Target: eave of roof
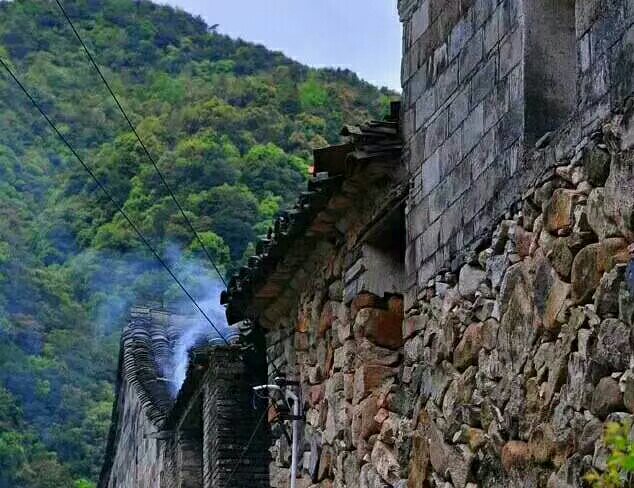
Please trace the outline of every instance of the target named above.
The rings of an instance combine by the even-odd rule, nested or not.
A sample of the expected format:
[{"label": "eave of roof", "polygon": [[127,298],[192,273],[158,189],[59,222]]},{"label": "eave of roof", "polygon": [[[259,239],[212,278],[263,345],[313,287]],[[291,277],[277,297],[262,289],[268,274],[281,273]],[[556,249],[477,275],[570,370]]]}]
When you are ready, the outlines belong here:
[{"label": "eave of roof", "polygon": [[[279,295],[305,257],[305,250],[315,249],[315,244],[335,234],[336,219],[354,204],[353,195],[358,194],[364,182],[390,174],[399,163],[403,146],[398,123],[401,104],[395,101],[392,105],[392,112],[386,121],[375,121],[359,126],[345,126],[341,133],[349,139],[347,143],[332,146],[314,151],[314,176],[309,180],[307,190],[300,195],[293,209],[282,213],[266,236],[256,243],[256,253],[231,279],[227,290],[221,295],[221,303],[227,306],[227,317],[230,324],[253,317]],[[363,179],[355,178],[359,168],[363,168]]]}]

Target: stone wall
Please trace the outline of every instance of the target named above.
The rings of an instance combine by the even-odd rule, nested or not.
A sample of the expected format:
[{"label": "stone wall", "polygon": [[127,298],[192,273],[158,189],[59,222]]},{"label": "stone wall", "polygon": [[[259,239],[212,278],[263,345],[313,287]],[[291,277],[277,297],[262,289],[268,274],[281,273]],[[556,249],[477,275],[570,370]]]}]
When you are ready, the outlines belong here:
[{"label": "stone wall", "polygon": [[532,179],[539,176],[543,168],[533,166],[524,153],[552,130],[564,131],[557,158],[569,157],[578,143],[598,126],[632,89],[634,7],[627,0],[400,0],[399,9],[404,26],[403,93],[403,131],[406,147],[404,159],[408,167],[411,188],[407,210],[407,307],[434,274],[451,264],[455,267],[463,260],[470,246],[491,232],[492,227],[519,198]]},{"label": "stone wall", "polygon": [[[527,154],[525,163],[543,170],[485,238],[468,253],[453,273],[449,268],[424,283],[420,294],[406,311],[400,295],[379,296],[361,291],[350,301],[346,300],[345,277],[354,260],[354,233],[334,246],[318,250],[299,273],[311,278],[295,289],[297,301],[292,313],[278,319],[279,328],[267,332],[267,356],[277,367],[301,380],[306,414],[300,487],[440,487],[444,488],[515,487],[581,488],[581,476],[591,468],[605,470],[607,454],[600,437],[607,421],[629,419],[634,410],[634,345],[631,337],[634,315],[634,276],[628,247],[634,240],[634,131],[630,103],[566,156],[556,157],[567,138],[566,130],[554,135],[550,143]],[[272,449],[271,487],[288,487],[290,447],[279,425],[273,426],[277,439]]]},{"label": "stone wall", "polygon": [[118,449],[114,458],[109,479],[103,484],[104,488],[157,488],[162,487],[161,481],[163,477],[164,461],[163,451],[158,440],[151,438],[151,434],[156,433],[156,427],[147,417],[137,394],[136,387],[127,382],[122,389],[123,393],[121,407],[122,422],[118,438],[119,446],[126,446],[126,449]]},{"label": "stone wall", "polygon": [[211,351],[210,367],[202,382],[203,386],[203,488],[263,488],[269,486],[268,458],[267,447],[270,441],[266,422],[258,423],[258,419],[262,414],[262,407],[257,411],[253,402],[251,387],[262,383],[264,377],[263,370],[254,370],[245,365],[244,352],[239,348],[216,348]]}]

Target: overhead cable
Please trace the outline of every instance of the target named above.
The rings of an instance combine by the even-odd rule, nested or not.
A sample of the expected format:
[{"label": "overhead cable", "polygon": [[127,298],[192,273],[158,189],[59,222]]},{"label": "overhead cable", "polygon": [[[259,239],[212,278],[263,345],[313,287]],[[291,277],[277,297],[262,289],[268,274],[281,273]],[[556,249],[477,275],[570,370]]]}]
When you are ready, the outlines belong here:
[{"label": "overhead cable", "polygon": [[134,231],[142,242],[151,252],[158,261],[189,299],[204,318],[224,341],[227,345],[231,345],[225,337],[196,300],[177,277],[169,266],[147,239],[106,187],[97,177],[90,167],[86,163],[60,131],[38,102],[34,98],[4,60],[0,57],[0,63],[21,90],[46,121],[60,139],[77,159],[84,169],[95,182],[99,188],[115,207],[124,218]]},{"label": "overhead cable", "polygon": [[63,6],[60,0],[55,0],[62,13],[82,47],[90,61],[125,120],[138,141],[142,149],[158,175],[161,182],[165,187],[186,222],[189,229],[195,237],[198,243],[226,288],[228,287],[227,283],[211,254],[203,242],[199,234],[194,227],[160,169],[141,138],[135,126],[126,112],[94,58]]}]

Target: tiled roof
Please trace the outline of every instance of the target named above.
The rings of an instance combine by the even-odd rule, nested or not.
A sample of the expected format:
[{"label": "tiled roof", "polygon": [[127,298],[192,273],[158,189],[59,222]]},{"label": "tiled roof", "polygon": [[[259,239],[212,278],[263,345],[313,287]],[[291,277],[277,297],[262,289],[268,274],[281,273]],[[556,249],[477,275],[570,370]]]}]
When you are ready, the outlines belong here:
[{"label": "tiled roof", "polygon": [[[314,174],[308,183],[306,191],[301,193],[294,207],[280,215],[266,236],[256,243],[256,253],[231,279],[227,290],[222,294],[221,303],[227,305],[227,316],[229,324],[250,318],[267,303],[273,300],[292,276],[293,272],[319,240],[325,239],[336,233],[335,226],[337,218],[351,206],[355,195],[372,176],[368,171],[375,171],[382,174],[389,172],[400,162],[402,144],[398,122],[399,118],[400,104],[394,101],[390,116],[384,121],[373,121],[361,126],[345,126],[341,134],[349,139],[345,144],[332,146],[314,151]],[[361,178],[355,178],[361,170],[366,169]],[[369,163],[379,163],[372,167]]]}]

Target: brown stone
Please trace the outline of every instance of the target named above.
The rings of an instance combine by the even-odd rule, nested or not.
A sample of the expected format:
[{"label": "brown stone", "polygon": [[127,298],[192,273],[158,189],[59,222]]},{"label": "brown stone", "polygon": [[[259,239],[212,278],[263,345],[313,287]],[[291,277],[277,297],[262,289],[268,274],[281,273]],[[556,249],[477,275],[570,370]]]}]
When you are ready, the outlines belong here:
[{"label": "brown stone", "polygon": [[352,317],[355,317],[357,313],[361,310],[365,308],[380,308],[383,304],[383,300],[379,297],[371,293],[366,292],[362,292],[353,299],[351,303],[351,311]]},{"label": "brown stone", "polygon": [[603,419],[609,414],[613,412],[618,411],[623,408],[623,396],[620,390],[618,382],[614,379],[610,377],[603,377],[595,388],[592,397],[591,411],[600,418]]},{"label": "brown stone", "polygon": [[425,486],[425,482],[430,472],[430,456],[428,439],[419,431],[415,431],[412,437],[412,448],[409,466],[409,475],[407,483],[407,488],[420,488]]},{"label": "brown stone", "polygon": [[530,457],[528,443],[521,441],[508,441],[503,447],[501,451],[501,461],[504,468],[507,473],[514,469],[522,469],[528,464]]},{"label": "brown stone", "polygon": [[404,314],[404,302],[402,297],[398,296],[393,296],[389,298],[387,305],[388,310],[398,315],[402,318]]},{"label": "brown stone", "polygon": [[378,409],[377,398],[374,394],[365,399],[353,407],[352,416],[352,437],[353,445],[357,446],[359,439],[368,439],[371,435],[379,433],[380,429],[380,425],[376,420]]},{"label": "brown stone", "polygon": [[355,337],[366,337],[379,346],[394,349],[400,348],[403,344],[402,331],[402,316],[391,311],[374,308],[364,308],[357,313],[355,320],[354,329]]},{"label": "brown stone", "polygon": [[376,390],[383,382],[387,378],[394,374],[392,368],[379,365],[367,365],[367,364],[360,367],[355,371],[354,384],[354,390],[353,403],[355,404],[365,398]]},{"label": "brown stone", "polygon": [[534,237],[533,233],[525,230],[520,226],[515,227],[515,238],[516,250],[521,259],[530,255],[531,245],[533,241]]},{"label": "brown stone", "polygon": [[373,465],[382,479],[393,485],[399,481],[400,477],[400,470],[398,462],[391,448],[386,444],[379,440],[374,445],[371,455],[371,460]]},{"label": "brown stone", "polygon": [[572,252],[568,246],[568,240],[565,238],[557,238],[552,244],[551,249],[547,256],[552,266],[562,278],[567,279],[569,278],[574,257]]},{"label": "brown stone", "polygon": [[539,316],[545,329],[550,330],[557,328],[557,317],[566,303],[570,290],[570,285],[562,281],[548,260],[539,255],[534,262],[536,267],[533,287],[533,291],[535,306]]},{"label": "brown stone", "polygon": [[551,197],[544,207],[544,228],[551,233],[556,234],[561,230],[566,231],[571,229],[574,223],[573,214],[574,205],[577,196],[576,191],[558,188],[554,191]]},{"label": "brown stone", "polygon": [[330,330],[337,316],[339,308],[341,305],[339,302],[329,301],[324,304],[320,317],[318,336],[323,338],[326,332],[326,331]]},{"label": "brown stone", "polygon": [[530,437],[528,445],[530,458],[537,463],[544,464],[551,461],[555,453],[556,446],[555,441],[555,437],[552,426],[549,424],[541,424],[535,428]]},{"label": "brown stone", "polygon": [[320,384],[318,385],[314,385],[309,388],[309,393],[308,397],[310,406],[315,406],[323,400],[325,392],[325,384]]},{"label": "brown stone", "polygon": [[604,273],[611,270],[617,263],[626,263],[629,259],[626,240],[619,238],[609,238],[600,243],[591,244],[585,247],[578,253],[573,262],[571,275],[572,289],[572,298],[575,303],[584,303],[589,302],[601,279]]},{"label": "brown stone", "polygon": [[468,326],[456,348],[454,351],[453,358],[454,365],[457,369],[462,370],[471,365],[477,362],[478,355],[483,346],[482,333],[482,323],[473,323]]}]

